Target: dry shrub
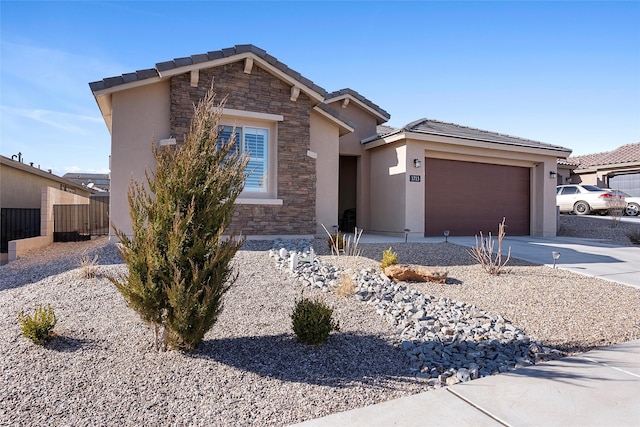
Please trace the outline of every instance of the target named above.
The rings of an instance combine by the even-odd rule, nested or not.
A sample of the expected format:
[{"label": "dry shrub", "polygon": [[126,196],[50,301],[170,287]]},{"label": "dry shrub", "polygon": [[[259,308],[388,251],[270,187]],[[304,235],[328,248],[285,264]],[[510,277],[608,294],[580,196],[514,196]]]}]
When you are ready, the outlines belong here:
[{"label": "dry shrub", "polygon": [[361,236],[364,230],[356,228],[353,236],[347,236],[339,232],[334,235],[331,234],[323,224],[321,224],[328,236],[328,244],[332,254],[338,256],[342,254],[349,256],[359,256],[361,252],[358,247]]},{"label": "dry shrub", "polygon": [[616,192],[612,192],[610,197],[607,198],[606,204],[608,213],[612,220],[611,225],[612,228],[616,228],[619,224],[621,219],[624,214],[627,204],[625,198],[620,194]]},{"label": "dry shrub", "polygon": [[336,289],[336,293],[341,297],[346,298],[353,296],[355,293],[355,284],[352,275],[348,273],[343,272],[340,277],[340,283]]},{"label": "dry shrub", "polygon": [[502,261],[502,242],[505,235],[505,230],[504,232],[506,217],[502,221],[499,225],[498,240],[498,247],[496,253],[494,254],[495,241],[494,241],[490,232],[488,233],[488,237],[484,238],[482,232],[480,232],[480,239],[476,234],[476,246],[467,250],[471,257],[482,266],[482,268],[490,274],[495,275],[499,275],[509,260],[511,248],[509,247],[508,253],[506,259]]},{"label": "dry shrub", "polygon": [[98,269],[97,265],[98,257],[97,253],[92,259],[85,251],[81,257],[80,263],[81,273],[81,277],[86,279],[95,278],[97,274]]}]

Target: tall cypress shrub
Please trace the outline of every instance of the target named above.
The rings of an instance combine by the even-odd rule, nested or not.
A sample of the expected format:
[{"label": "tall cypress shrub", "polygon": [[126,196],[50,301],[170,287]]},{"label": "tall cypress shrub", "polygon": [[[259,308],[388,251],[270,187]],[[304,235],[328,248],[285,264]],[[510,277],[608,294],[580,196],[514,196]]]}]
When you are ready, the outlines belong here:
[{"label": "tall cypress shrub", "polygon": [[211,88],[196,106],[190,129],[183,144],[170,147],[152,148],[157,164],[155,172],[146,171],[144,184],[131,180],[128,195],[133,233],[131,237],[114,227],[115,232],[121,243],[119,250],[128,268],[128,273],[110,278],[132,309],[138,312],[142,319],[154,327],[155,344],[158,351],[170,348],[188,350],[195,348],[215,323],[222,308],[222,298],[238,276],[232,270],[230,262],[245,240],[228,230],[233,216],[235,200],[243,190],[248,156],[235,149],[235,131],[228,142],[219,144],[218,139],[219,122],[225,99],[216,106],[214,92]]}]

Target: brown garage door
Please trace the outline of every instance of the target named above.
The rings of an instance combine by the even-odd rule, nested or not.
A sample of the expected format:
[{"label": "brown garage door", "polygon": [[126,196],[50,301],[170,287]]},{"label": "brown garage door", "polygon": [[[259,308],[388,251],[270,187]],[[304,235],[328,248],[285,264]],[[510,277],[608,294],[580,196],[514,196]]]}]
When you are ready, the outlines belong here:
[{"label": "brown garage door", "polygon": [[529,168],[425,158],[425,236],[443,236],[443,230],[450,230],[452,236],[475,236],[481,231],[486,235],[490,230],[495,237],[499,222],[506,217],[506,235],[530,235],[530,172]]}]

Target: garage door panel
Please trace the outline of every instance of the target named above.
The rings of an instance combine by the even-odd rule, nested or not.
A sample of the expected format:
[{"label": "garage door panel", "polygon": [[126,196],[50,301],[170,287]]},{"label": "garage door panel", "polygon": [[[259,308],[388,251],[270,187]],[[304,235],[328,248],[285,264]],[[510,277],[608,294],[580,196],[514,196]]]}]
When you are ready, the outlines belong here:
[{"label": "garage door panel", "polygon": [[489,231],[496,235],[499,222],[505,217],[507,226],[506,232],[510,235],[528,235],[530,231],[530,173],[528,168],[426,158],[425,163],[425,234],[429,236],[441,236],[444,230],[450,230],[451,235],[476,235],[481,231],[486,235]]}]

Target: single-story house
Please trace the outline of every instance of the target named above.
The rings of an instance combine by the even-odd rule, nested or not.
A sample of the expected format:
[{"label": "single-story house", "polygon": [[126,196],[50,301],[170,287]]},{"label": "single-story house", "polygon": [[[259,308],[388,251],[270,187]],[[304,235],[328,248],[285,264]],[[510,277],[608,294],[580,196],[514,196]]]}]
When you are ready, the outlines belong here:
[{"label": "single-story house", "polygon": [[42,170],[33,163],[25,164],[20,153],[11,157],[0,156],[0,204],[1,216],[0,253],[8,253],[8,260],[13,260],[25,251],[48,245],[54,241],[54,204],[89,204],[90,189],[47,171]]},{"label": "single-story house", "polygon": [[368,232],[402,236],[406,228],[414,236],[441,235],[446,228],[453,235],[472,235],[497,229],[497,224],[506,216],[508,234],[554,236],[556,230],[555,197],[556,161],[571,154],[567,148],[433,120],[421,119],[399,129],[383,126],[391,117],[385,110],[352,89],[329,92],[254,45],[238,45],[234,47],[159,63],[152,68],[92,82],[90,86],[111,135],[111,219],[117,227],[130,231],[127,192],[130,178],[144,180],[144,171],[155,167],[150,144],[181,144],[193,114],[193,106],[213,84],[219,97],[229,96],[223,112],[222,125],[238,127],[241,141],[254,144],[251,152],[252,170],[243,193],[238,199],[233,225],[249,236],[323,235],[322,224],[330,230],[334,224],[348,230],[356,226]]},{"label": "single-story house", "polygon": [[624,145],[612,151],[570,157],[566,159],[571,171],[565,183],[584,184],[596,185],[600,187],[622,190],[634,196],[640,196],[640,142]]}]

